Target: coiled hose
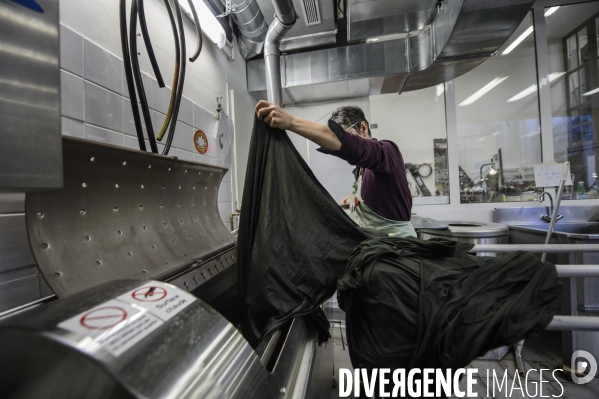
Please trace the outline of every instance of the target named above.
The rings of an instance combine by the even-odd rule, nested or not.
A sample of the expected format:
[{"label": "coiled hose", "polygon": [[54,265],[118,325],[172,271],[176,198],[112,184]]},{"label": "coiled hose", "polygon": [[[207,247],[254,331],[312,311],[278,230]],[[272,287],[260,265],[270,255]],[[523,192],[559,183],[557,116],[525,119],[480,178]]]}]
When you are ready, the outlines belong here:
[{"label": "coiled hose", "polygon": [[175,123],[170,123],[170,127],[166,142],[162,154],[167,155],[171,147],[182,96],[185,76],[186,60],[186,47],[184,29],[181,10],[178,1],[174,0],[175,12],[179,29],[180,52],[179,79],[171,119]]},{"label": "coiled hose", "polygon": [[126,0],[120,0],[120,24],[121,42],[126,80],[130,98],[130,102],[140,150],[146,151],[146,147],[142,129],[141,121],[138,107],[137,106],[137,99],[133,79],[131,61],[128,43],[126,12]]},{"label": "coiled hose", "polygon": [[140,0],[138,2],[138,14],[140,23],[140,27],[150,62],[159,87],[163,88],[165,85],[154,53],[152,44],[150,39],[145,16],[144,1]]},{"label": "coiled hose", "polygon": [[130,18],[130,37],[131,61],[134,79],[138,92],[140,100],[140,104],[146,127],[147,136],[153,153],[158,153],[158,150],[153,128],[150,112],[142,80],[137,53],[137,12],[138,0],[132,0],[132,4]]}]

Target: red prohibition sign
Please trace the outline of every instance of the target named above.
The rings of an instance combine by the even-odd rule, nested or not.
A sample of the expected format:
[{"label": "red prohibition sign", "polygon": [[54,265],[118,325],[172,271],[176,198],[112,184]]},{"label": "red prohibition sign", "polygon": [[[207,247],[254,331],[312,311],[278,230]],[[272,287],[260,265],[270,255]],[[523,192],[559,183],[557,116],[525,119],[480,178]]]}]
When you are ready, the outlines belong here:
[{"label": "red prohibition sign", "polygon": [[127,313],[125,310],[119,307],[105,307],[96,309],[82,316],[80,320],[81,325],[89,329],[100,330],[112,328],[127,318]]},{"label": "red prohibition sign", "polygon": [[158,301],[166,297],[167,292],[164,288],[160,287],[143,287],[133,292],[132,295],[133,298],[139,301],[146,302],[153,302]]}]

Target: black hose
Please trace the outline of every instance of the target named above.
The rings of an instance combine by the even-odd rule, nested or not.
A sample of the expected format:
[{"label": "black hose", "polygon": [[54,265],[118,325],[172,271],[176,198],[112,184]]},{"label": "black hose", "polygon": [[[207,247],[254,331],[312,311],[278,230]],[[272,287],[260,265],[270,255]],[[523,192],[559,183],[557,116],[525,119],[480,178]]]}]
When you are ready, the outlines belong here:
[{"label": "black hose", "polygon": [[194,55],[188,60],[193,63],[199,56],[201,52],[203,44],[203,40],[202,35],[200,23],[198,15],[192,0],[188,0],[188,3],[192,12],[194,20],[196,30],[197,40],[197,46]]},{"label": "black hose", "polygon": [[174,0],[175,12],[179,29],[180,51],[180,66],[179,81],[177,91],[169,133],[163,151],[163,155],[167,155],[170,149],[172,142],[177,121],[178,114],[183,92],[184,81],[185,77],[186,57],[186,48],[184,28],[183,24],[181,11],[178,0]]},{"label": "black hose", "polygon": [[132,111],[134,122],[140,150],[146,151],[146,147],[140,118],[135,89],[131,67],[130,55],[128,43],[126,13],[126,0],[120,0],[120,27],[122,51],[125,73]]},{"label": "black hose", "polygon": [[158,150],[152,124],[151,117],[143,84],[137,54],[137,45],[136,41],[137,29],[137,8],[138,0],[132,0],[132,3],[130,19],[130,34],[129,41],[130,39],[131,60],[133,72],[133,75],[140,99],[140,103],[146,127],[147,136],[149,141],[152,152],[158,153]]},{"label": "black hose", "polygon": [[172,9],[168,0],[163,0],[168,13],[172,29],[175,45],[175,60],[174,73],[171,94],[168,109],[162,126],[157,136],[157,140],[161,141],[171,121],[178,86],[180,67],[179,69],[180,61],[180,47],[177,27],[174,15]]},{"label": "black hose", "polygon": [[146,48],[154,74],[156,78],[158,84],[161,88],[165,86],[153,49],[147,27],[144,8],[144,4],[143,0],[138,0],[138,13],[140,24],[140,26]]}]

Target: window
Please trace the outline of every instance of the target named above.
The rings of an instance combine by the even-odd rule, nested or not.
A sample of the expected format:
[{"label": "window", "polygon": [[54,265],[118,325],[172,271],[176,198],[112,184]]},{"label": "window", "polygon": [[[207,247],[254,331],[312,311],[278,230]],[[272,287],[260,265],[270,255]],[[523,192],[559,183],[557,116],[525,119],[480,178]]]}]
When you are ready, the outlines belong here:
[{"label": "window", "polygon": [[370,96],[371,129],[374,138],[394,141],[402,153],[408,172],[408,180],[412,194],[414,205],[449,204],[449,185],[447,161],[447,142],[445,115],[444,84],[416,91]]},{"label": "window", "polygon": [[570,161],[573,186],[566,186],[563,199],[599,198],[596,188],[597,182],[597,156],[599,144],[599,56],[597,51],[599,38],[599,1],[569,6],[553,7],[553,12],[545,12],[550,71],[550,80],[554,158],[556,162]]},{"label": "window", "polygon": [[531,12],[529,13],[507,42],[499,50],[497,54],[469,72],[455,79],[456,112],[458,140],[461,203],[524,201],[535,199],[534,190],[534,165],[541,164],[541,148],[538,103],[536,65]]}]

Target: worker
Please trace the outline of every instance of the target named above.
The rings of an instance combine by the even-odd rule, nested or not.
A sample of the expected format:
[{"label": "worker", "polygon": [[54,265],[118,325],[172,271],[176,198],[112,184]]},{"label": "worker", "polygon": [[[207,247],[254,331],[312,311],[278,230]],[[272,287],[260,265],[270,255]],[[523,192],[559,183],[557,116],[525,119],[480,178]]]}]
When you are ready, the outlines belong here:
[{"label": "worker", "polygon": [[375,228],[395,237],[417,236],[410,222],[412,199],[407,180],[403,158],[396,144],[391,141],[372,139],[369,124],[363,112],[359,107],[351,106],[341,107],[334,112],[327,125],[319,124],[292,115],[276,104],[261,100],[256,106],[256,114],[271,127],[291,131],[321,146],[318,151],[336,156],[355,166],[353,190],[351,194],[341,200],[340,205],[350,209],[350,216],[360,227]]}]

